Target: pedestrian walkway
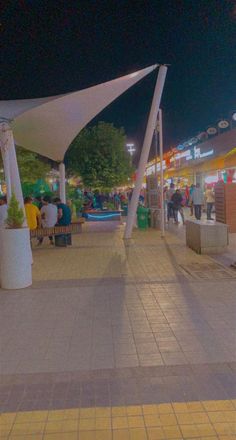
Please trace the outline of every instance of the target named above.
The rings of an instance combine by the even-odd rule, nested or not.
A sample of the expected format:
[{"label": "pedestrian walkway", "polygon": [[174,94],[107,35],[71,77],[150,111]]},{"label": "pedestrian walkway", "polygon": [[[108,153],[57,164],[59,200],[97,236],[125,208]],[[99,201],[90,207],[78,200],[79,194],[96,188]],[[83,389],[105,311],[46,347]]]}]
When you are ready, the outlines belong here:
[{"label": "pedestrian walkway", "polygon": [[[229,233],[229,243],[227,249],[223,252],[219,254],[216,254],[210,256],[213,258],[227,267],[229,267],[234,263],[236,262],[236,233]],[[166,226],[168,231],[178,236],[184,243],[185,241],[185,227],[182,223],[180,218],[180,222],[177,228],[171,221]],[[195,218],[190,216],[190,209],[185,207],[184,211],[184,215],[186,220],[196,219]],[[206,213],[202,213],[202,221],[207,221]],[[213,212],[212,217],[215,218],[215,214]]]},{"label": "pedestrian walkway", "polygon": [[83,234],[74,237],[72,248],[53,248],[46,245],[34,249],[33,287],[13,292],[1,290],[0,300],[1,314],[1,392],[0,403],[2,414],[0,419],[1,439],[68,440],[147,440],[170,439],[227,440],[236,438],[236,363],[235,340],[236,328],[235,311],[236,273],[208,257],[197,255],[186,247],[179,237],[168,231],[164,240],[156,230],[150,230],[145,232],[135,231],[132,240],[123,242],[123,225],[116,227],[115,223],[101,226],[87,224]]}]

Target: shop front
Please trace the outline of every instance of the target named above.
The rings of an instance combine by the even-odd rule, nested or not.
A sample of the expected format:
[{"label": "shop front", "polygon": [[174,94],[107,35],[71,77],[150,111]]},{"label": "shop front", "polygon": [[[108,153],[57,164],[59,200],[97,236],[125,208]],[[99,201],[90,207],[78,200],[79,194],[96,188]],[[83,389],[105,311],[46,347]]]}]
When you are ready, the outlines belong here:
[{"label": "shop front", "polygon": [[[163,166],[165,182],[168,184],[173,183],[180,188],[194,184],[199,183],[203,189],[207,185],[213,186],[218,182],[222,181],[226,183],[236,182],[236,128],[227,132],[211,138],[206,141],[199,144],[190,146],[179,151],[176,147],[164,155]],[[160,168],[160,162],[158,157],[156,166],[154,160],[147,165],[146,175],[154,174],[156,169],[158,175]]]}]

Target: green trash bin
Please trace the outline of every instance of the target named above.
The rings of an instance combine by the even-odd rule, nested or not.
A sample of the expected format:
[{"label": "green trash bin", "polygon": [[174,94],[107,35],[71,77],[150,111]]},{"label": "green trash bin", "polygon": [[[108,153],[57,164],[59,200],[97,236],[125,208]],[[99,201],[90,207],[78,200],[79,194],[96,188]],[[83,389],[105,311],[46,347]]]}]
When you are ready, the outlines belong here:
[{"label": "green trash bin", "polygon": [[123,212],[122,210],[122,216],[127,216],[128,214],[128,205],[126,204],[122,204],[121,209],[122,207]]},{"label": "green trash bin", "polygon": [[148,229],[148,223],[149,213],[149,209],[146,208],[142,206],[139,206],[137,210],[137,224],[139,229],[144,230]]}]

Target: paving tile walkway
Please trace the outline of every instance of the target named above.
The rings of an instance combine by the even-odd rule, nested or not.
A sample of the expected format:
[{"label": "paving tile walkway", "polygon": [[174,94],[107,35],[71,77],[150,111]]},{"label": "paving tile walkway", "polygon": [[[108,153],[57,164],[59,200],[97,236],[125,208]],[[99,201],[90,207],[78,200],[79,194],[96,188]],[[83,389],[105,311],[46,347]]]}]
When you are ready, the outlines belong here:
[{"label": "paving tile walkway", "polygon": [[169,231],[162,240],[157,231],[135,232],[130,242],[123,242],[123,227],[112,223],[105,226],[86,225],[84,232],[73,239],[73,246],[65,249],[44,246],[34,249],[33,286],[28,289],[11,292],[0,290],[1,324],[0,328],[1,352],[0,408],[3,414],[0,420],[1,439],[77,439],[149,440],[166,439],[234,439],[236,435],[235,399],[236,395],[236,273],[207,256],[199,256],[186,247],[179,237]]}]

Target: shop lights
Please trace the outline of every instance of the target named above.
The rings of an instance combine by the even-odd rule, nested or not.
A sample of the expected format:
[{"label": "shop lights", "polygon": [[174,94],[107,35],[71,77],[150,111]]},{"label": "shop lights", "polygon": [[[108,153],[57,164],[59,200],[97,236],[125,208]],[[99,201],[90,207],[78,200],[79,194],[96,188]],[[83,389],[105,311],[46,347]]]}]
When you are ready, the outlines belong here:
[{"label": "shop lights", "polygon": [[229,123],[226,119],[222,119],[224,120],[220,120],[218,123],[218,127],[222,129],[224,129],[228,128],[230,124]]},{"label": "shop lights", "polygon": [[183,144],[179,144],[177,147],[177,150],[181,151],[184,150],[185,146]]},{"label": "shop lights", "polygon": [[[209,136],[213,136],[218,134],[218,129],[224,130],[230,127],[230,123],[228,119],[222,119],[218,121],[217,126],[209,126],[206,130],[206,131],[200,133],[196,136],[187,141],[184,142],[178,145],[176,148],[179,151],[186,149],[195,145],[199,142],[203,142],[207,140]],[[231,116],[232,117],[232,121],[236,122],[236,112],[233,112]]]},{"label": "shop lights", "polygon": [[207,134],[211,136],[217,134],[217,130],[216,127],[212,126],[210,127],[208,127],[207,130]]}]

